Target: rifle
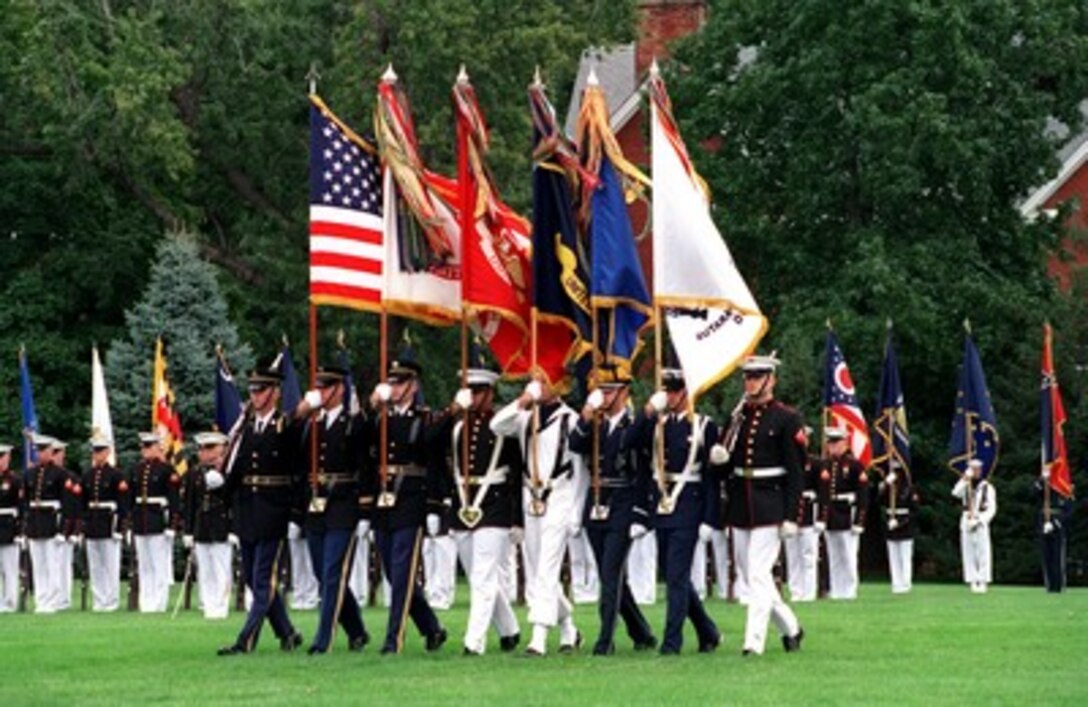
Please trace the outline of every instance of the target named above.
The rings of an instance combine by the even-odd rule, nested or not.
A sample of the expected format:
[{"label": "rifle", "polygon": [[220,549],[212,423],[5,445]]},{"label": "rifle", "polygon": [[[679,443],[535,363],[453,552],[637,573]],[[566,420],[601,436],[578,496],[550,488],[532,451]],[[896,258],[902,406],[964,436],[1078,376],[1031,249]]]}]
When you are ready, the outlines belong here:
[{"label": "rifle", "polygon": [[79,563],[80,555],[78,547],[76,553],[77,567],[79,571],[81,586],[80,590],[81,598],[81,611],[87,611],[87,606],[89,579],[89,563],[88,552],[85,539],[81,539],[79,543],[82,547],[82,563]]},{"label": "rifle", "polygon": [[29,554],[29,550],[27,546],[28,540],[24,540],[19,551],[19,570],[21,581],[21,585],[18,603],[18,611],[25,614],[27,610],[28,598],[32,583],[32,577]]},{"label": "rifle", "polygon": [[129,548],[130,552],[128,609],[135,612],[138,608],[139,600],[139,562],[135,544],[135,538],[130,529],[129,534]]}]

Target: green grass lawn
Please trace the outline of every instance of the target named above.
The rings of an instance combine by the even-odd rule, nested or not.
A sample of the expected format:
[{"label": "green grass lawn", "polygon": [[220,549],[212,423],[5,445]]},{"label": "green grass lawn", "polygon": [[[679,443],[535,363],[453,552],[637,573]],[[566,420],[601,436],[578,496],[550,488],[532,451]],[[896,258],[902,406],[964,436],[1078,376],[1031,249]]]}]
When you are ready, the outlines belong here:
[{"label": "green grass lawn", "polygon": [[[972,595],[964,585],[917,585],[910,596],[891,596],[886,584],[864,584],[856,602],[819,602],[795,607],[807,634],[802,653],[785,654],[776,635],[769,639],[766,655],[749,659],[739,656],[745,608],[717,600],[708,605],[725,636],[717,654],[698,655],[691,631],[686,636],[685,655],[669,658],[634,652],[626,638],[617,642],[617,655],[603,659],[580,654],[531,659],[500,653],[493,635],[486,657],[463,658],[460,643],[467,615],[467,587],[460,585],[456,607],[440,614],[452,638],[438,654],[426,654],[420,637],[411,631],[406,652],[399,656],[378,656],[386,616],[380,608],[367,609],[363,617],[374,640],[361,655],[346,652],[342,633],[330,655],[281,654],[268,626],[256,654],[220,659],[214,649],[231,642],[243,619],[235,613],[225,622],[207,622],[195,610],[178,615],[96,614],[74,610],[51,616],[0,614],[0,704],[175,703],[204,704],[232,702],[414,704],[824,704],[845,703],[1016,704],[1088,704],[1088,589],[1075,589],[1061,595],[1048,595],[1041,588],[995,587],[986,595]],[[595,606],[580,605],[575,619],[590,645],[597,626]],[[318,617],[312,612],[293,612],[292,618],[308,640]],[[644,610],[660,636],[664,618],[663,590],[657,605]]]}]

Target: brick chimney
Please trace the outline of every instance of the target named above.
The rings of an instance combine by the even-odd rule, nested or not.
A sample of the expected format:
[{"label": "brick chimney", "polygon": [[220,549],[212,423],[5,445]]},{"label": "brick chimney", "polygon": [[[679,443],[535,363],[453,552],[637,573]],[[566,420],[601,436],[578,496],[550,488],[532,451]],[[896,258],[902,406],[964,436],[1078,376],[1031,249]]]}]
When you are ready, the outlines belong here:
[{"label": "brick chimney", "polygon": [[655,56],[659,59],[669,56],[668,43],[695,32],[705,23],[707,16],[707,0],[639,0],[638,6],[639,18],[638,38],[636,42],[636,76],[643,76]]}]

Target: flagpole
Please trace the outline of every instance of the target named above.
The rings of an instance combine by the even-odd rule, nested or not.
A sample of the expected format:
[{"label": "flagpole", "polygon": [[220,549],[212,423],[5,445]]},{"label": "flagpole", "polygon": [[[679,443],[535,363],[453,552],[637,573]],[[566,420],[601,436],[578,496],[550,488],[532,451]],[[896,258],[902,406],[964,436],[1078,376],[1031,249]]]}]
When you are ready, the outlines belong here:
[{"label": "flagpole", "polygon": [[[591,483],[593,495],[593,510],[600,506],[600,488],[601,484],[599,463],[600,443],[600,417],[597,410],[594,410],[592,419],[593,423],[592,432],[592,472]],[[600,382],[598,360],[599,343],[598,324],[598,306],[591,300],[591,319],[593,343],[591,373],[591,378],[598,387]]]},{"label": "flagpole", "polygon": [[[664,453],[664,426],[666,415],[659,413],[655,422],[654,439],[654,455],[656,470],[656,481],[661,497],[658,503],[659,509],[663,510],[669,507],[667,492],[666,475]],[[655,342],[654,393],[661,390],[663,382],[662,368],[663,364],[663,329],[661,323],[661,308],[655,298],[653,307]]]},{"label": "flagpole", "polygon": [[[895,422],[894,413],[888,415],[886,445],[887,443],[886,456],[887,472],[885,479],[892,473],[892,461],[896,452],[896,446],[894,436]],[[889,507],[894,518],[897,507],[897,483],[891,482],[889,486]],[[892,349],[892,321],[890,317],[886,320],[886,335],[885,360],[887,363],[889,353]],[[887,366],[885,372],[887,375]]]},{"label": "flagpole", "polygon": [[[383,400],[380,411],[379,432],[379,497],[376,504],[380,508],[382,499],[387,492],[388,462],[388,407]],[[379,358],[380,382],[385,382],[388,377],[388,356],[387,352],[388,340],[388,315],[384,307],[380,313],[379,332]]]},{"label": "flagpole", "polygon": [[[971,424],[971,412],[965,405],[963,409],[964,419],[966,464],[966,469],[970,469],[970,461],[974,457],[973,444],[973,432]],[[965,494],[968,506],[968,518],[973,520],[975,518],[974,501],[974,488],[969,477]],[[965,318],[963,323],[967,339],[970,340],[971,330],[969,319]],[[967,367],[967,361],[965,357],[964,366]],[[970,379],[968,383],[970,386]]]},{"label": "flagpole", "polygon": [[[316,383],[317,353],[318,349],[317,340],[317,309],[311,300],[309,307],[309,390],[314,390]],[[318,447],[316,424],[318,409],[311,411],[311,423],[309,451],[310,452],[309,477],[312,499],[318,499],[319,488],[317,467]]]},{"label": "flagpole", "polygon": [[[1056,422],[1054,415],[1053,404],[1054,393],[1053,388],[1056,384],[1056,374],[1053,369],[1051,333],[1049,322],[1045,322],[1044,327],[1044,380],[1048,361],[1054,379],[1049,386],[1046,404],[1050,407],[1050,428],[1047,432],[1051,439],[1044,441],[1043,447],[1044,451],[1049,446],[1053,455],[1054,445],[1053,439]],[[1045,474],[1047,463],[1045,452],[1041,460],[1041,473],[1043,484],[1043,513],[1044,523],[1051,523],[1051,504],[1049,479]]]},{"label": "flagpole", "polygon": [[[456,127],[458,184],[461,201],[460,217],[461,245],[461,308],[460,357],[461,365],[460,386],[463,390],[468,387],[468,343],[469,313],[466,301],[466,284],[469,280],[469,262],[466,242],[473,230],[475,210],[474,185],[471,179],[468,155],[468,130],[462,118],[455,98],[455,123]],[[469,484],[470,410],[466,406],[462,411],[462,419],[460,461],[461,481],[463,488],[462,498],[468,501],[470,488]],[[462,63],[454,88],[455,95],[459,87],[468,85],[468,75]]]},{"label": "flagpole", "polygon": [[[530,511],[535,512],[539,505],[538,494],[540,490],[541,482],[539,472],[539,442],[540,420],[539,405],[534,401],[532,407],[531,423],[530,474]],[[538,338],[538,310],[535,304],[531,309],[531,363],[534,377],[537,374]],[[557,454],[562,452],[558,449]]]}]

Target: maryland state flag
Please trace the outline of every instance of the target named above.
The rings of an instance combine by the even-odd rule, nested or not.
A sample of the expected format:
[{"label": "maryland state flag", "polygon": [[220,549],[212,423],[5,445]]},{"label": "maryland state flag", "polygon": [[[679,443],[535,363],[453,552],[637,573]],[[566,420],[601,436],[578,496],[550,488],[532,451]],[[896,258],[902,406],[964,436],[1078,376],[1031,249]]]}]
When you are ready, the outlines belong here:
[{"label": "maryland state flag", "polygon": [[824,421],[827,426],[845,427],[850,450],[856,460],[866,467],[872,463],[872,450],[866,421],[857,400],[856,391],[845,357],[834,333],[829,328],[826,346],[824,391]]},{"label": "maryland state flag", "polygon": [[893,461],[897,462],[902,472],[909,477],[911,466],[911,450],[906,411],[890,323],[886,340],[877,409],[874,417],[872,442],[873,448],[873,465],[878,468],[886,475],[890,473]]},{"label": "maryland state flag", "polygon": [[175,398],[167,377],[167,364],[164,354],[163,342],[160,336],[156,341],[153,371],[151,421],[152,428],[162,436],[162,445],[167,457],[180,475],[187,471],[187,463],[182,454],[183,446],[183,435],[181,421],[175,409]]},{"label": "maryland state flag", "polygon": [[1064,426],[1066,416],[1054,367],[1052,349],[1052,331],[1048,322],[1044,327],[1044,337],[1042,361],[1042,375],[1040,397],[1041,429],[1042,436],[1041,459],[1043,471],[1049,471],[1049,485],[1053,491],[1066,498],[1072,498],[1074,490],[1064,434]]},{"label": "maryland state flag", "polygon": [[968,331],[965,337],[964,354],[949,447],[949,468],[959,475],[963,474],[969,461],[975,457],[982,462],[982,478],[988,477],[995,467],[998,459],[1000,442],[995,415],[979,354]]},{"label": "maryland state flag", "polygon": [[532,230],[532,267],[531,292],[536,321],[536,340],[532,344],[537,371],[553,385],[564,386],[568,383],[568,369],[583,359],[590,349],[592,340],[587,259],[578,239],[573,206],[573,192],[581,177],[573,145],[559,130],[553,109],[538,78],[529,88],[529,98],[534,130],[534,146]]}]

